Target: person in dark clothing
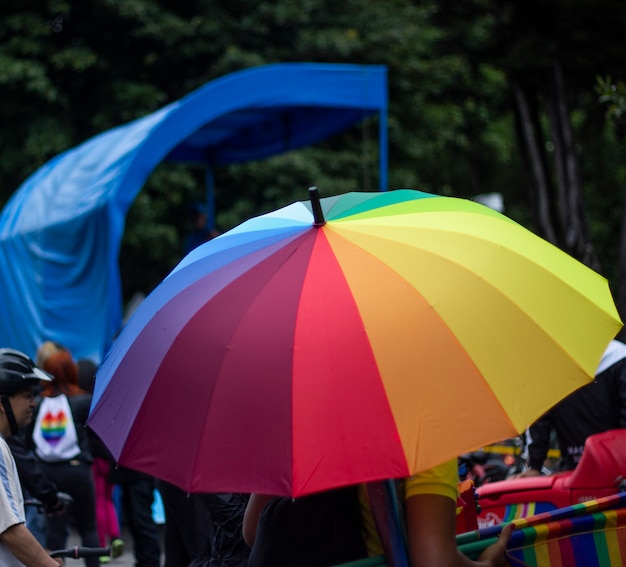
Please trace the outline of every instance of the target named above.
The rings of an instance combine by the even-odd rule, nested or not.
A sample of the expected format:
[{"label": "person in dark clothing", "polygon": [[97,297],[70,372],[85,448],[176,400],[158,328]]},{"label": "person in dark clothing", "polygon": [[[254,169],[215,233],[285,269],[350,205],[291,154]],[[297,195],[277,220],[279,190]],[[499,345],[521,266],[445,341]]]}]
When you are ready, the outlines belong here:
[{"label": "person in dark clothing", "polygon": [[[125,545],[121,535],[121,528],[113,496],[114,487],[110,479],[110,471],[115,464],[114,459],[106,445],[102,441],[92,430],[88,428],[93,459],[92,469],[93,473],[96,501],[96,523],[100,547],[111,547],[111,557],[115,558],[123,553]],[[92,360],[84,358],[77,361],[79,371],[78,382],[79,387],[89,394],[93,395],[97,366]]]},{"label": "person in dark clothing", "polygon": [[[52,515],[60,515],[65,514],[72,498],[65,493],[59,492],[56,484],[46,477],[40,466],[37,458],[29,448],[22,432],[6,439],[8,445],[15,460],[23,491],[26,497],[37,499],[44,508],[45,514]],[[26,509],[27,525],[40,543],[45,546],[45,517],[39,518],[43,513],[35,507]],[[39,519],[43,520],[43,525],[39,525]]]},{"label": "person in dark clothing", "polygon": [[93,394],[95,383],[95,377],[97,370],[97,365],[92,360],[85,358],[77,360],[78,370],[78,384],[81,389],[88,393]]},{"label": "person in dark clothing", "polygon": [[127,521],[133,541],[135,563],[135,567],[160,567],[161,561],[160,538],[158,528],[152,517],[152,507],[154,499],[155,482],[154,478],[143,473],[120,466],[116,466],[111,471],[111,482],[118,485],[121,491],[123,515]]},{"label": "person in dark clothing", "polygon": [[250,554],[250,549],[244,540],[242,531],[244,514],[249,498],[248,494],[228,493],[206,494],[202,495],[213,521],[213,534],[209,567],[245,567]]},{"label": "person in dark clothing", "polygon": [[189,566],[194,560],[200,560],[204,556],[208,562],[210,554],[210,542],[213,534],[207,532],[212,526],[209,514],[201,494],[191,494],[168,482],[157,479],[156,484],[163,501],[165,515],[164,540],[165,567]]},{"label": "person in dark clothing", "polygon": [[[45,385],[31,425],[28,431],[28,442],[38,459],[41,469],[60,489],[69,494],[73,500],[71,514],[84,547],[99,547],[96,527],[95,492],[91,467],[93,460],[88,432],[85,426],[91,403],[91,396],[78,387],[78,367],[69,350],[63,349],[50,354],[43,363],[43,369],[54,377],[54,381]],[[66,546],[68,534],[68,516],[49,516],[47,524],[46,542],[49,549],[60,549]],[[85,558],[85,564],[89,567],[99,567],[98,557]]]},{"label": "person in dark clothing", "polygon": [[[390,560],[396,555],[392,550],[395,546],[385,536],[384,530],[379,531],[380,508],[373,505],[367,487],[360,485],[356,487],[344,487],[297,498],[277,497],[252,493],[244,516],[243,535],[251,550],[248,566],[269,567],[304,565],[337,565],[337,555],[350,554],[354,560],[362,556],[364,546],[368,556],[376,556],[386,551]],[[470,559],[457,548],[455,537],[455,523],[458,494],[458,467],[456,458],[445,463],[399,481],[402,494],[398,500],[399,529],[405,532],[407,556],[402,559],[400,554],[397,562],[417,567],[503,567],[507,564],[506,550],[514,525],[510,523],[504,526],[496,542],[484,549],[476,561]]]},{"label": "person in dark clothing", "polygon": [[618,428],[626,428],[626,344],[619,341],[612,341],[607,348],[596,372],[596,376],[594,381],[576,391],[555,406],[534,423],[526,432],[529,469],[515,476],[518,478],[540,475],[548,452],[551,433],[555,432],[561,455],[559,467],[561,471],[574,469],[581,459],[585,442],[590,435]]},{"label": "person in dark clothing", "polygon": [[28,495],[39,500],[48,514],[55,514],[62,513],[67,507],[70,501],[67,494],[59,491],[55,483],[46,477],[41,468],[38,461],[33,453],[28,447],[25,440],[21,434],[6,439],[15,460],[22,485],[28,493]]}]

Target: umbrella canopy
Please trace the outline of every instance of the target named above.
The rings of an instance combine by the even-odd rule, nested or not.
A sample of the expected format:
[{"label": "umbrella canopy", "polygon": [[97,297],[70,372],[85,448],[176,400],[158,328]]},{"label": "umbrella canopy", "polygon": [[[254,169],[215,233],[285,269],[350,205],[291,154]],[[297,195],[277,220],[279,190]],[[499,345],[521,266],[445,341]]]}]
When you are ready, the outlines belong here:
[{"label": "umbrella canopy", "polygon": [[313,189],[311,202],[299,202],[249,221],[192,251],[142,303],[121,333],[98,372],[89,425],[101,437],[121,464],[152,474],[192,491],[260,492],[296,496],[345,484],[410,475],[491,442],[518,434],[557,401],[591,380],[605,348],[621,326],[606,280],[571,257],[499,213],[471,201],[406,190],[377,193],[351,193],[319,200]]}]

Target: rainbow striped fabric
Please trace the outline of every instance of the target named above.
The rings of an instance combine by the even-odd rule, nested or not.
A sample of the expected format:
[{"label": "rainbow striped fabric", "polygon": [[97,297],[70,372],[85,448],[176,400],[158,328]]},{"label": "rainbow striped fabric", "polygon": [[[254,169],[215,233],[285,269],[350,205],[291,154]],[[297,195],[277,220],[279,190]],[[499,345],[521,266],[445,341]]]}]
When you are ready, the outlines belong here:
[{"label": "rainbow striped fabric", "polygon": [[[514,567],[616,567],[626,565],[626,492],[612,496],[546,512],[525,518],[514,520],[515,528],[509,544],[509,564]],[[457,536],[457,545],[468,557],[475,558],[489,545],[493,543],[502,528],[503,524]]]},{"label": "rainbow striped fabric", "polygon": [[516,531],[512,538],[509,552],[511,566],[519,565],[537,567],[620,567],[626,563],[626,508],[588,514],[574,518],[540,524]]},{"label": "rainbow striped fabric", "polygon": [[503,523],[517,522],[517,520],[556,510],[556,506],[548,502],[528,502],[524,503],[506,505],[503,519]]}]

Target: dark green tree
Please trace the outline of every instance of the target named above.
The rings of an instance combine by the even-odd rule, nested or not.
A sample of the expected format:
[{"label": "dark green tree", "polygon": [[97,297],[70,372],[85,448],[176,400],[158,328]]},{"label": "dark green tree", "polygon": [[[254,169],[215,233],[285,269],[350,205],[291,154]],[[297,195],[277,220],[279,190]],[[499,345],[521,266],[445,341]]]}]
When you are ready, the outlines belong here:
[{"label": "dark green tree", "polygon": [[[621,203],[615,213],[617,169],[607,161],[619,152],[593,88],[596,74],[623,79],[621,34],[625,15],[618,0],[497,1],[406,0],[333,2],[326,0],[255,2],[248,0],[22,0],[6,0],[0,7],[4,25],[0,31],[0,142],[0,203],[4,202],[26,177],[53,156],[102,131],[151,112],[226,73],[251,66],[284,61],[311,61],[385,64],[389,70],[389,188],[412,187],[443,194],[469,197],[495,191],[503,193],[507,213],[611,277],[618,256],[612,227],[622,219]],[[373,119],[327,142],[268,160],[216,170],[217,229],[226,230],[248,217],[305,197],[307,186],[317,185],[323,194],[378,188],[377,122]],[[129,212],[121,258],[125,297],[136,291],[148,292],[181,257],[190,203],[204,199],[204,171],[164,164],[155,170]]]}]

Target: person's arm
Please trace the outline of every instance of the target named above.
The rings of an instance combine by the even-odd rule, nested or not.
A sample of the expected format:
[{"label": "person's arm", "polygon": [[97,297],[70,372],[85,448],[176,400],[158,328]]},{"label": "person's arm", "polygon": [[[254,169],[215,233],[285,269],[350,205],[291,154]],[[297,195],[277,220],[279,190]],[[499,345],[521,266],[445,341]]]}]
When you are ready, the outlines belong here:
[{"label": "person's arm", "polygon": [[265,505],[272,497],[272,496],[260,494],[251,494],[251,495],[245,510],[242,529],[244,540],[249,547],[252,548],[256,535],[257,528],[260,515]]},{"label": "person's arm", "polygon": [[51,557],[48,553],[39,543],[25,525],[20,523],[10,527],[0,535],[0,539],[17,559],[27,567],[57,567],[62,564],[62,560],[57,560]]},{"label": "person's arm", "polygon": [[23,486],[31,496],[40,500],[48,513],[61,513],[65,508],[65,504],[59,500],[57,486],[45,476],[39,465],[39,462],[20,434],[6,439],[17,466],[18,473]]},{"label": "person's arm", "polygon": [[472,561],[460,552],[457,547],[455,534],[456,522],[456,503],[446,496],[435,494],[418,494],[407,498],[406,503],[407,531],[409,547],[409,557],[411,567],[498,567],[507,565],[505,555],[506,546],[509,540],[513,528],[512,524],[507,525],[503,530],[498,542],[488,548],[482,553],[477,561]]}]

